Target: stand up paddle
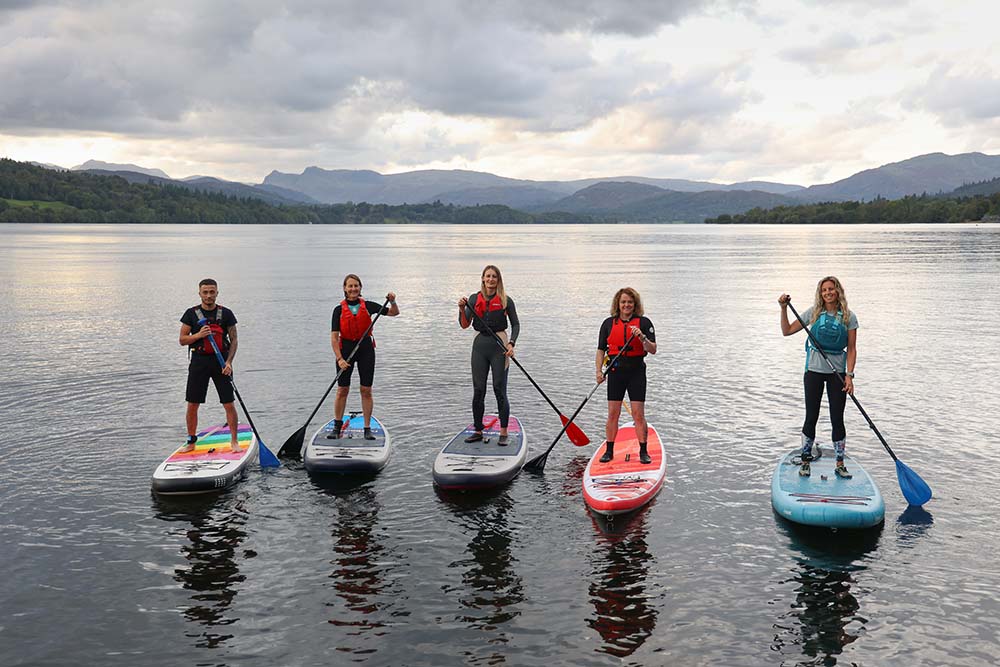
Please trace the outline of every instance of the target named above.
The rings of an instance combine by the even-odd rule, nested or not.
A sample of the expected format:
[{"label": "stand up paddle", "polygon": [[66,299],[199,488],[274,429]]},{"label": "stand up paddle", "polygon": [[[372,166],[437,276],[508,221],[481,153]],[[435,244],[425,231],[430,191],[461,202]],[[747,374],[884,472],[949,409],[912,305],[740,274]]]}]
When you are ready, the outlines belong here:
[{"label": "stand up paddle", "polygon": [[[301,452],[306,432],[311,421],[325,401],[342,374],[347,369],[340,369],[321,399],[302,427],[292,434],[283,444],[279,450],[278,455],[296,458],[301,457]],[[360,343],[370,332],[387,307],[389,300],[387,297],[369,326],[362,335],[358,343],[345,360],[349,367],[360,347]]]},{"label": "stand up paddle", "polygon": [[[238,400],[258,442],[258,459],[260,467],[279,467],[280,463],[276,457],[266,446],[256,427],[236,385],[234,377],[230,376],[230,380],[235,394]],[[223,369],[227,363],[221,354],[213,334],[208,337],[217,359]],[[198,321],[199,326],[203,326],[208,323],[207,317]]]},{"label": "stand up paddle", "polygon": [[[570,440],[577,446],[585,446],[591,442],[586,435],[577,425],[572,423],[558,408],[535,381],[517,359],[515,355],[510,358],[550,406],[559,416]],[[493,331],[471,306],[467,305],[466,308],[496,342],[500,347],[506,351],[506,346],[498,334]]]},{"label": "stand up paddle", "polygon": [[[909,504],[915,506],[921,506],[932,498],[932,492],[928,484],[915,472],[898,459],[884,438],[859,402],[853,394],[848,394],[895,464],[900,489]],[[788,305],[797,320],[806,332],[814,347],[822,356],[841,382],[842,386],[846,386],[844,376],[837,370],[808,327],[792,305],[789,296]]]},{"label": "stand up paddle", "polygon": [[[548,448],[544,453],[530,460],[525,464],[524,469],[539,471],[543,470],[549,454],[567,429],[568,424],[572,423],[595,392],[602,382],[598,382],[574,412],[567,422]],[[610,362],[606,365],[602,371],[602,376],[606,378],[607,374],[612,370],[621,356],[625,353],[636,334],[633,331],[628,337],[620,350]]]}]

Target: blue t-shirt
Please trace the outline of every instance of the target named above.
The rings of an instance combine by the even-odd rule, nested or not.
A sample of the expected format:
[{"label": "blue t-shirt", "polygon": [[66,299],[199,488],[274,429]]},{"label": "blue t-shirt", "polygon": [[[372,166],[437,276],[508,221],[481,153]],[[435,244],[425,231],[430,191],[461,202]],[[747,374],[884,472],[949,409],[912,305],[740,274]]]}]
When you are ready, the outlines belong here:
[{"label": "blue t-shirt", "polygon": [[[833,372],[821,353],[813,347],[810,343],[806,359],[806,370],[828,374]],[[841,373],[846,372],[847,355],[846,351],[838,353],[827,352],[826,355],[833,364],[837,371]],[[851,311],[847,324],[848,331],[857,329],[859,325],[855,313]],[[804,323],[809,326],[812,319],[813,308],[810,308],[800,314]]]}]

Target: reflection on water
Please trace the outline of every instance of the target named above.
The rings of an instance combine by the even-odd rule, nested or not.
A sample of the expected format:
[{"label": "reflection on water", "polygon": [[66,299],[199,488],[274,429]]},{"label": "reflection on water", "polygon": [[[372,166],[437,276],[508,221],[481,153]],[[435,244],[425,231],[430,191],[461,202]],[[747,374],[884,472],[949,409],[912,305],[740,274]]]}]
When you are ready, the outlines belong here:
[{"label": "reflection on water", "polygon": [[450,493],[437,489],[438,496],[471,534],[467,549],[468,557],[451,562],[448,568],[464,568],[462,579],[465,589],[457,599],[464,612],[455,618],[469,628],[494,633],[486,642],[495,648],[487,655],[467,656],[471,663],[501,664],[508,661],[502,649],[512,638],[502,628],[520,615],[519,604],[525,600],[523,580],[515,569],[517,561],[512,552],[514,539],[508,516],[513,504],[507,488],[488,492]]},{"label": "reflection on water", "polygon": [[345,636],[361,642],[363,648],[336,647],[340,650],[349,650],[357,654],[375,652],[378,642],[365,642],[365,634],[375,631],[375,636],[385,624],[370,617],[380,610],[379,597],[386,585],[382,563],[386,549],[377,539],[376,529],[380,507],[375,489],[366,483],[372,478],[347,477],[341,480],[333,477],[331,482],[318,482],[336,497],[334,519],[332,530],[334,558],[330,562],[334,569],[329,576],[333,583],[333,588],[343,604],[327,603],[330,608],[341,608],[327,621],[332,625],[348,629]]},{"label": "reflection on water", "polygon": [[830,666],[838,664],[838,658],[848,646],[864,634],[868,618],[860,613],[862,605],[851,587],[856,587],[858,575],[866,570],[868,566],[856,563],[877,547],[883,526],[863,531],[834,531],[795,525],[778,517],[789,539],[791,548],[801,552],[791,577],[780,582],[783,588],[791,585],[794,596],[789,610],[781,614],[773,627],[776,631],[771,648],[780,653],[801,653],[792,664],[803,666]]},{"label": "reflection on water", "polygon": [[179,567],[174,570],[174,578],[187,590],[191,591],[191,599],[196,603],[183,609],[183,614],[187,620],[204,627],[188,637],[196,637],[195,646],[201,648],[220,648],[234,637],[234,632],[221,630],[240,620],[230,613],[237,594],[237,586],[247,578],[240,571],[237,561],[237,551],[247,536],[245,531],[246,515],[239,507],[221,509],[218,505],[218,496],[187,499],[167,499],[156,497],[154,501],[158,519],[170,522],[191,523],[186,533],[189,543],[181,547],[181,552],[188,562],[187,567]]},{"label": "reflection on water", "polygon": [[588,591],[597,616],[588,620],[588,625],[599,632],[604,642],[596,651],[621,658],[631,655],[651,636],[656,623],[657,613],[647,590],[647,579],[650,569],[655,563],[647,542],[648,506],[632,516],[618,517],[611,522],[593,516],[595,527],[601,532],[597,543],[596,564]]}]

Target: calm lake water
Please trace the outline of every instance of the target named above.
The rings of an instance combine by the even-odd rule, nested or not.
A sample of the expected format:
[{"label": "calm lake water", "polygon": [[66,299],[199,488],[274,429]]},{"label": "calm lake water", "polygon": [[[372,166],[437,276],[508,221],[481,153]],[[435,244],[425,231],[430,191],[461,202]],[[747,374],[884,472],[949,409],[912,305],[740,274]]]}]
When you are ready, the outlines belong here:
[{"label": "calm lake water", "polygon": [[[999,432],[1000,226],[794,227],[620,226],[454,227],[4,226],[0,228],[0,303],[3,315],[0,474],[0,664],[5,665],[926,665],[994,665],[1000,658],[1000,569],[996,475],[988,470]],[[618,286],[636,287],[656,328],[660,352],[649,360],[648,416],[665,441],[669,476],[663,492],[647,509],[608,527],[587,514],[579,481],[592,448],[559,443],[542,474],[526,473],[494,494],[444,495],[432,486],[434,454],[471,418],[470,333],[456,326],[457,299],[475,290],[484,264],[498,264],[522,319],[519,360],[567,415],[592,388],[597,331]],[[374,478],[335,483],[314,482],[295,462],[267,472],[253,467],[244,481],[223,495],[185,500],[161,500],[150,494],[151,471],[183,437],[185,351],[177,343],[179,320],[206,275],[220,280],[220,298],[240,319],[239,386],[266,443],[274,450],[302,424],[334,377],[328,323],[345,273],[360,273],[370,300],[397,291],[402,316],[377,323],[376,410],[397,444],[390,466]],[[769,477],[777,458],[796,443],[802,417],[802,339],[781,337],[776,297],[786,290],[800,309],[808,307],[818,278],[837,274],[860,321],[857,396],[901,459],[928,481],[936,496],[922,511],[906,510],[890,459],[853,406],[847,408],[848,448],[875,477],[886,499],[885,527],[861,534],[794,531],[770,510]],[[514,367],[509,395],[534,450],[547,446],[562,424]],[[603,439],[603,388],[581,414],[580,425],[596,443]],[[222,421],[212,389],[202,424]],[[818,432],[830,441],[825,411]]]}]

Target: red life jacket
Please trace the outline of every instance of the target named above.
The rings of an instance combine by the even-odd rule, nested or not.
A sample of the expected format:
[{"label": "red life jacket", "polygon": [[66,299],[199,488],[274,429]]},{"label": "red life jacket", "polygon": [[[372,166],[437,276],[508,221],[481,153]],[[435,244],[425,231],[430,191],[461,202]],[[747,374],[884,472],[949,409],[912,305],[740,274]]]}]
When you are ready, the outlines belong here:
[{"label": "red life jacket", "polygon": [[504,306],[497,292],[492,298],[487,301],[486,297],[480,292],[476,300],[475,308],[474,309],[477,315],[481,318],[485,317],[486,313],[491,311],[504,310]]},{"label": "red life jacket", "polygon": [[[612,358],[617,355],[624,345],[630,334],[629,330],[631,326],[639,326],[640,322],[640,317],[634,317],[626,323],[622,321],[620,317],[615,317],[611,327],[611,331],[607,340],[608,348],[607,352]],[[633,338],[623,356],[628,357],[641,357],[647,354],[643,347],[640,337],[638,335]]]},{"label": "red life jacket", "polygon": [[[214,321],[210,320],[207,323],[212,332],[211,337],[215,339],[216,344],[222,354],[226,354],[227,348],[225,343],[226,335],[221,323],[222,313],[222,307],[217,304],[214,313],[215,317]],[[209,336],[196,342],[192,347],[194,351],[200,354],[205,354],[214,355],[215,351],[212,347]],[[199,321],[207,318],[200,307],[195,307],[195,313]],[[197,328],[200,330],[201,326]]]},{"label": "red life jacket", "polygon": [[[360,341],[372,323],[372,319],[366,307],[365,301],[363,298],[359,300],[359,307],[356,315],[351,312],[346,299],[341,302],[340,330],[341,342],[342,348],[344,339],[351,341]],[[371,336],[373,349],[375,346],[375,341],[373,336]]]}]

